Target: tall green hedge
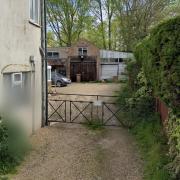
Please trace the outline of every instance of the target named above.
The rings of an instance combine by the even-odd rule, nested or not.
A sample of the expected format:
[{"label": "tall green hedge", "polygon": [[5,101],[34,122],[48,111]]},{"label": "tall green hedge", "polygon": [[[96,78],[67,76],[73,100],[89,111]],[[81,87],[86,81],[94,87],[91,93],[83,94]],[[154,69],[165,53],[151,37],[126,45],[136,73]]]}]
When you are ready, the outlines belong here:
[{"label": "tall green hedge", "polygon": [[145,74],[146,78],[148,81],[150,87],[152,87],[154,95],[161,98],[166,104],[172,108],[177,111],[180,107],[180,16],[175,18],[167,21],[161,24],[152,30],[151,34],[139,44],[135,47],[135,56],[137,63],[141,65]]},{"label": "tall green hedge", "polygon": [[170,110],[169,119],[168,130],[169,134],[169,153],[172,160],[171,167],[174,172],[178,180],[180,177],[180,17],[177,17],[162,23],[152,30],[149,36],[136,46],[134,53],[136,59],[136,63],[140,66],[146,78],[147,84],[152,91],[153,96],[158,97],[167,104]]}]

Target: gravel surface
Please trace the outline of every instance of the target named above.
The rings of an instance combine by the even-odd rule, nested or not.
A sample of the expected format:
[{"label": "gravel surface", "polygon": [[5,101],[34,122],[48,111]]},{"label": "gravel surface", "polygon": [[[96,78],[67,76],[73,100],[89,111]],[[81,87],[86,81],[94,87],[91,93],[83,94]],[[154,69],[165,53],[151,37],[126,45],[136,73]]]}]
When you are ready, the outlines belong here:
[{"label": "gravel surface", "polygon": [[[53,93],[54,92],[66,94],[77,94],[94,95],[105,95],[109,96],[116,95],[116,92],[119,91],[120,87],[120,84],[114,83],[73,83],[67,86],[68,87],[52,88]],[[60,96],[61,99],[65,100],[80,100],[87,101],[96,100],[96,97],[87,96],[81,97],[83,96],[78,96],[72,95],[74,96]],[[107,100],[110,98],[100,98],[100,100]]]},{"label": "gravel surface", "polygon": [[[142,180],[142,161],[140,158],[134,139],[125,129],[117,127],[111,128],[106,128],[100,131],[93,131],[81,125],[73,124],[62,124],[58,123],[46,128],[43,128],[36,132],[32,137],[33,150],[27,157],[23,164],[19,168],[17,175],[11,178],[15,180]],[[56,88],[56,91],[63,93],[95,94],[111,95],[120,88],[119,84],[84,83],[82,84],[75,83],[63,88]],[[79,101],[79,97],[70,97],[73,98],[77,98]],[[82,97],[85,98],[91,98],[89,97]],[[91,100],[89,99],[82,99],[85,100]],[[63,98],[69,98],[68,96]]]},{"label": "gravel surface", "polygon": [[54,91],[61,93],[67,93],[84,94],[91,94],[95,95],[99,94],[104,95],[113,95],[114,92],[119,90],[120,84],[116,83],[71,83],[73,84],[69,84],[67,87],[53,88],[53,92]]},{"label": "gravel surface", "polygon": [[32,138],[34,148],[30,155],[26,159],[24,163],[19,167],[18,174],[12,179],[17,180],[142,180],[142,162],[137,152],[137,148],[133,139],[125,129],[119,128],[109,128],[99,131],[92,131],[81,125],[71,124],[57,124],[50,127],[39,130]]}]

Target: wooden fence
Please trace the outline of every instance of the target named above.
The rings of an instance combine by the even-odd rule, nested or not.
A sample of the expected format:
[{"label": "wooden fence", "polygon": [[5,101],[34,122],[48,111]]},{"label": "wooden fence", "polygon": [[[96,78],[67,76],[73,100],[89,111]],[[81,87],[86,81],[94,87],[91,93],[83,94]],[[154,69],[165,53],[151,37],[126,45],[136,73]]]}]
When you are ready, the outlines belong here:
[{"label": "wooden fence", "polygon": [[161,121],[162,119],[163,124],[167,124],[166,123],[168,119],[168,117],[169,111],[167,105],[162,101],[158,98],[156,98],[156,110],[160,115]]}]

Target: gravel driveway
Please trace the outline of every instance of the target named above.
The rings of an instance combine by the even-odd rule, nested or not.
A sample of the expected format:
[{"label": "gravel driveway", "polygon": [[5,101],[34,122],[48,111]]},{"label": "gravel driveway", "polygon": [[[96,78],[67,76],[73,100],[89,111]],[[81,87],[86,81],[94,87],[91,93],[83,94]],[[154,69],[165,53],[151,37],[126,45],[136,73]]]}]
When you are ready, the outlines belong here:
[{"label": "gravel driveway", "polygon": [[[40,129],[36,134],[32,136],[33,151],[30,154],[19,168],[17,175],[11,178],[15,180],[142,180],[142,163],[134,140],[127,130],[119,127],[110,127],[100,130],[93,131],[82,125],[72,124],[59,124],[55,124],[50,127]],[[119,90],[119,85],[115,84],[73,84],[68,87],[57,89],[63,93],[74,93],[105,94],[112,95],[114,91]]]},{"label": "gravel driveway", "polygon": [[[65,94],[77,94],[94,95],[105,95],[110,96],[115,95],[116,92],[119,91],[120,87],[120,84],[114,83],[72,83],[66,87],[54,88],[52,88],[53,92],[55,92]],[[91,97],[85,96],[87,97],[73,96],[61,96],[61,99],[79,100],[88,101],[94,100],[97,98],[95,97]]]}]

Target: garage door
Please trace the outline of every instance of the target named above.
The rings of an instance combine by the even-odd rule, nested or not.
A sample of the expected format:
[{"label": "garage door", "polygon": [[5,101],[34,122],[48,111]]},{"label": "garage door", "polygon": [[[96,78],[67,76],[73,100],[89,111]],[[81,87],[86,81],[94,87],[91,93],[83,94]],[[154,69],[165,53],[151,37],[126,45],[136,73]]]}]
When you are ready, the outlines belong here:
[{"label": "garage door", "polygon": [[71,74],[71,79],[74,83],[76,80],[76,76],[77,74],[81,74],[81,81],[87,82],[90,81],[95,81],[97,77],[96,76],[97,73],[96,62],[71,62],[70,70]]},{"label": "garage door", "polygon": [[113,64],[102,64],[101,67],[101,79],[110,79],[114,76],[117,76],[118,74],[118,65],[117,64],[111,65]]}]

